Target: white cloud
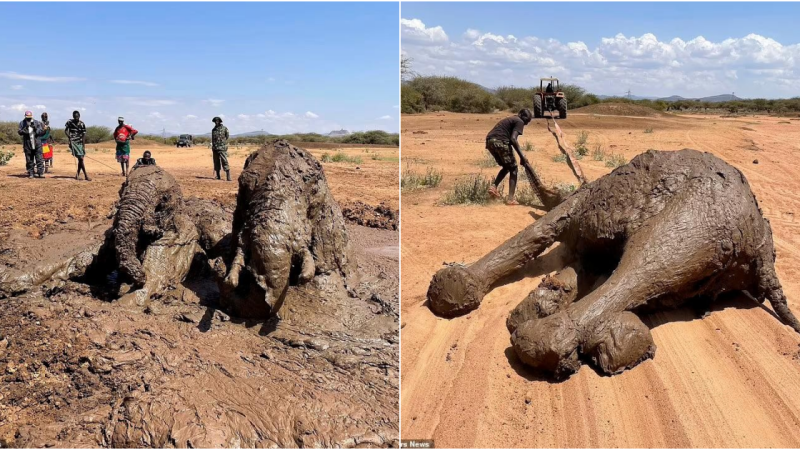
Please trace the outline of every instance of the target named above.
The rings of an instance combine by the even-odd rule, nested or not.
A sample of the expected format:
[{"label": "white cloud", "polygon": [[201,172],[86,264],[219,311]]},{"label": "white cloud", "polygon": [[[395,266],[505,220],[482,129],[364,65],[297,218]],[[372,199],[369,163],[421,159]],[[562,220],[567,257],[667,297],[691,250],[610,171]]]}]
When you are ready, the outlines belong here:
[{"label": "white cloud", "polygon": [[198,117],[198,116],[190,114],[185,116],[185,119],[192,120],[197,119]]},{"label": "white cloud", "polygon": [[159,86],[157,83],[145,81],[131,80],[112,80],[109,82],[117,84],[136,85],[140,85],[150,87],[154,87]]},{"label": "white cloud", "polygon": [[448,37],[441,26],[429,28],[419,19],[413,19],[409,20],[405,19],[401,19],[401,35],[404,40],[412,40],[433,43],[444,43],[448,41]]},{"label": "white cloud", "polygon": [[304,114],[305,116],[305,117],[313,119],[319,118],[320,117],[316,114],[310,111],[308,111]]},{"label": "white cloud", "polygon": [[238,113],[237,118],[241,119],[246,120],[250,119],[250,116],[245,114],[239,114]]},{"label": "white cloud", "polygon": [[215,107],[221,106],[223,102],[224,103],[225,100],[217,99],[206,99],[208,100],[204,100],[204,102],[210,104]]},{"label": "white cloud", "polygon": [[152,99],[133,97],[122,97],[119,99],[132,105],[141,106],[151,107],[164,106],[168,106],[175,105],[177,102],[173,100],[163,99]]},{"label": "white cloud", "polygon": [[392,118],[393,117],[389,115],[385,115],[380,117],[379,116],[378,120],[391,120]]},{"label": "white cloud", "polygon": [[159,112],[151,112],[148,116],[149,118],[160,119],[164,119],[164,115]]},{"label": "white cloud", "polygon": [[666,95],[679,94],[687,97],[711,95],[734,91],[740,96],[757,97],[797,96],[800,83],[800,43],[781,43],[771,38],[755,34],[715,41],[699,36],[687,41],[677,38],[664,40],[651,33],[634,36],[619,34],[588,43],[580,41],[565,42],[540,36],[502,35],[470,28],[457,39],[450,41],[441,26],[434,32],[418,19],[401,19],[403,54],[411,58],[414,70],[424,75],[453,74],[490,87],[505,85],[529,86],[538,83],[538,78],[551,75],[559,77],[564,83],[575,83],[597,94],[618,95],[629,89],[641,95]]},{"label": "white cloud", "polygon": [[13,90],[19,90],[23,89],[23,85],[12,85],[10,88]]},{"label": "white cloud", "polygon": [[10,106],[10,109],[17,111],[24,111],[28,109],[28,106],[24,104],[20,103],[21,104],[17,104]]},{"label": "white cloud", "polygon": [[15,72],[0,72],[0,77],[9,79],[46,82],[67,82],[82,81],[86,80],[85,78],[75,77],[58,77],[35,75],[26,74],[22,74]]},{"label": "white cloud", "polygon": [[38,104],[33,107],[36,109],[43,109],[41,110],[47,109],[46,105]]}]

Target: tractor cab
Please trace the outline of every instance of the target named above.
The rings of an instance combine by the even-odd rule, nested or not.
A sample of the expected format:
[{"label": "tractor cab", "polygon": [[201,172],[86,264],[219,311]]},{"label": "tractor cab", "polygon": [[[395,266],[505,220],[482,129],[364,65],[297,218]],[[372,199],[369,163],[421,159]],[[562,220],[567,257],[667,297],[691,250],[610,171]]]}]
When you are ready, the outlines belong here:
[{"label": "tractor cab", "polygon": [[550,77],[540,79],[540,86],[538,90],[534,95],[534,118],[540,118],[544,117],[544,111],[550,111],[552,116],[553,111],[558,111],[560,119],[567,119],[567,101],[565,95],[560,89],[560,84],[558,78]]}]

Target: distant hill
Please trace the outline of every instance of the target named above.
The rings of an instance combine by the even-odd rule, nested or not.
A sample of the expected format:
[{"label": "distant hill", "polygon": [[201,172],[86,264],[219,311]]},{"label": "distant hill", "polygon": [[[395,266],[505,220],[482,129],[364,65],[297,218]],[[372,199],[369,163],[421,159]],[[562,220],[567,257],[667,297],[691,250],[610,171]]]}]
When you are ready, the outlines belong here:
[{"label": "distant hill", "polygon": [[497,92],[497,90],[495,89],[489,88],[476,83],[473,84],[475,84],[482,89],[487,92],[492,94],[496,94]]},{"label": "distant hill", "polygon": [[690,100],[703,102],[718,103],[731,101],[744,100],[732,94],[723,94],[717,95],[704,97],[700,98],[686,98],[676,95],[668,97],[657,99],[668,102],[672,102],[684,100]]},{"label": "distant hill", "polygon": [[343,129],[339,130],[334,130],[327,134],[327,136],[332,137],[338,137],[347,136],[353,133],[350,132],[350,131]]},{"label": "distant hill", "polygon": [[[230,135],[230,138],[242,137],[257,136],[268,136],[272,135],[271,133],[262,131],[253,131],[249,132]],[[210,133],[206,133],[198,135],[194,135],[194,137],[206,137],[210,138],[212,133],[208,132]]]},{"label": "distant hill", "polygon": [[687,99],[681,96],[675,95],[671,95],[673,96],[662,98],[657,99],[660,100],[668,102],[672,102],[684,100],[688,100]]},{"label": "distant hill", "polygon": [[655,100],[658,98],[656,97],[648,97],[632,95],[629,97],[626,95],[613,96],[611,95],[598,95],[596,96],[600,99],[617,98],[628,98],[631,100]]},{"label": "distant hill", "polygon": [[238,133],[240,134],[231,135],[231,138],[240,137],[261,136],[270,136],[273,134],[272,133],[261,131],[250,131],[252,132]]}]

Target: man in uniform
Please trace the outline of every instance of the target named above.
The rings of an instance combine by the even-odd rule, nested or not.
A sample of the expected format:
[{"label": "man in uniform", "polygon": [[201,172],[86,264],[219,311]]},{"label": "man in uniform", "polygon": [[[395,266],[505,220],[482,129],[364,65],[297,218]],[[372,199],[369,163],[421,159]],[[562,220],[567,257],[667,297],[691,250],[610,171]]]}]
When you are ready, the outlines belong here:
[{"label": "man in uniform", "polygon": [[23,145],[23,150],[26,160],[26,168],[29,178],[44,178],[44,168],[41,137],[45,135],[46,131],[42,123],[34,119],[32,111],[26,111],[24,119],[19,123],[18,130],[18,134],[22,137]]},{"label": "man in uniform", "polygon": [[229,131],[222,123],[222,119],[219,117],[215,117],[211,120],[215,125],[212,131],[212,150],[214,169],[216,175],[216,179],[221,179],[220,172],[221,169],[225,170],[227,181],[231,181],[227,151],[228,149],[227,142],[229,138]]},{"label": "man in uniform", "polygon": [[496,198],[501,197],[497,189],[507,174],[510,174],[509,181],[509,195],[506,203],[511,206],[520,204],[514,199],[515,195],[518,171],[517,163],[512,150],[522,153],[516,138],[523,133],[523,129],[531,120],[533,115],[529,109],[523,109],[515,116],[507,117],[496,124],[486,137],[486,148],[492,155],[501,168],[494,182],[494,186],[489,189],[489,193]]}]

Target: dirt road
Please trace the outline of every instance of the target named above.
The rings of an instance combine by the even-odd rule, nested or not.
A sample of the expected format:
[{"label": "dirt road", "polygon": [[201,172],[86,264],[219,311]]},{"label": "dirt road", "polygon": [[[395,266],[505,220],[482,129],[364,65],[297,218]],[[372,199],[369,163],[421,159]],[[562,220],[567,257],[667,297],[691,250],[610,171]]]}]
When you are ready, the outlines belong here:
[{"label": "dirt road", "polygon": [[[564,383],[551,383],[537,379],[519,363],[511,349],[505,323],[507,315],[541,279],[536,276],[493,290],[475,312],[452,320],[436,318],[424,304],[428,282],[444,262],[472,262],[531,223],[544,212],[522,206],[439,206],[439,202],[458,177],[478,173],[494,177],[497,168],[482,168],[485,134],[505,114],[479,115],[445,113],[402,117],[403,168],[424,172],[428,166],[441,170],[445,176],[439,188],[403,193],[402,236],[402,349],[401,430],[403,439],[434,439],[438,447],[791,447],[800,446],[800,337],[768,312],[741,298],[720,304],[705,318],[686,308],[645,317],[658,347],[655,358],[615,377],[600,376],[587,365]],[[800,223],[796,219],[800,206],[800,166],[795,159],[800,152],[800,121],[782,118],[752,117],[731,119],[712,116],[625,118],[572,113],[561,125],[571,144],[580,130],[587,131],[590,152],[599,144],[607,154],[622,154],[627,160],[648,149],[673,150],[688,148],[712,152],[743,171],[772,226],[777,252],[777,270],[792,309],[800,312]],[[527,126],[521,142],[531,142],[536,149],[526,155],[549,184],[577,182],[565,163],[552,160],[560,152],[542,120]],[[613,170],[590,155],[580,161],[589,181]]]}]

